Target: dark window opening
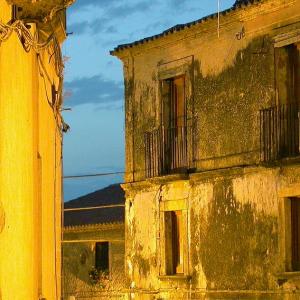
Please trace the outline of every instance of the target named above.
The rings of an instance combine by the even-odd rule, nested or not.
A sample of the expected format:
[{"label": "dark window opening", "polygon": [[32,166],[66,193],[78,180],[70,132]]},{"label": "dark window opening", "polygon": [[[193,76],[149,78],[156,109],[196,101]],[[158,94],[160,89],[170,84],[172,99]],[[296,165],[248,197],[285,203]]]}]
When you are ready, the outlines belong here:
[{"label": "dark window opening", "polygon": [[150,178],[151,177],[180,173],[185,173],[189,167],[188,150],[188,136],[191,136],[190,129],[187,125],[186,100],[186,79],[184,75],[167,79],[160,82],[161,98],[161,126],[153,131],[145,132],[145,163],[146,177]]},{"label": "dark window opening", "polygon": [[298,103],[299,105],[300,99],[300,56],[299,52],[300,48],[300,43],[298,44],[293,44],[280,48],[276,48],[275,52],[276,68],[276,85],[278,96],[278,104],[287,104]]},{"label": "dark window opening", "polygon": [[299,48],[296,44],[292,44],[285,47],[278,48],[276,54],[276,78],[278,97],[278,105],[276,118],[278,123],[278,139],[279,143],[278,148],[278,154],[280,158],[296,156],[299,154],[299,114],[298,116],[300,99],[300,61]]},{"label": "dark window opening", "polygon": [[291,198],[291,246],[292,251],[291,256],[292,270],[295,271],[300,271],[300,198]]},{"label": "dark window opening", "polygon": [[184,274],[183,267],[183,230],[182,211],[171,211],[169,212],[165,212],[165,246],[166,268],[166,275]]},{"label": "dark window opening", "polygon": [[185,77],[183,76],[173,78],[162,81],[162,99],[163,97],[162,105],[163,105],[162,109],[163,113],[162,122],[165,127],[170,128],[178,127],[182,127],[186,125],[186,118],[185,83]]},{"label": "dark window opening", "polygon": [[98,271],[107,272],[108,274],[109,270],[109,242],[97,242],[95,246],[95,267]]}]

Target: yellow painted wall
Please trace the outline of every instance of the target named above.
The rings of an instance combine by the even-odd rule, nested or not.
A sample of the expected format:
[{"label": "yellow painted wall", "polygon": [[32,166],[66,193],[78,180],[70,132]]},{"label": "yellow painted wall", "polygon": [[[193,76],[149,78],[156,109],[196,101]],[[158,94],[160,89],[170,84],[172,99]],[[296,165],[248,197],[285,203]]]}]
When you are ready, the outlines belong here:
[{"label": "yellow painted wall", "polygon": [[[25,52],[16,34],[14,32],[8,40],[0,44],[0,300],[25,300],[38,299],[42,296],[47,299],[60,299],[60,285],[61,189],[61,134],[52,109],[47,100],[47,96],[51,101],[51,84],[47,78],[41,76],[36,52],[32,50],[28,53]],[[46,50],[40,54],[52,82],[58,87],[58,78],[54,70],[53,57],[49,64],[50,54]],[[11,9],[5,0],[0,0],[0,21],[6,23],[10,20]],[[36,31],[34,25],[32,31]]]}]

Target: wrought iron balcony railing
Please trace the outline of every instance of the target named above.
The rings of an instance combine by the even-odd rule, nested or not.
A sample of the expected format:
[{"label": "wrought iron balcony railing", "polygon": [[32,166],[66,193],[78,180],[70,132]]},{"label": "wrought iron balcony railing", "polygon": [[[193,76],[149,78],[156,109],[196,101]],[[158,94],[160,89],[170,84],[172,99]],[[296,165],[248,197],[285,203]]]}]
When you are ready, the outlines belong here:
[{"label": "wrought iron balcony railing", "polygon": [[148,178],[177,173],[180,173],[186,171],[188,167],[188,153],[187,149],[188,139],[188,126],[169,128],[161,127],[153,131],[145,133],[145,162],[146,178]]},{"label": "wrought iron balcony railing", "polygon": [[292,103],[284,105],[274,106],[266,109],[260,110],[260,133],[261,155],[261,160],[264,162],[271,162],[279,159],[298,156],[299,154],[299,110],[300,106],[296,103]]}]

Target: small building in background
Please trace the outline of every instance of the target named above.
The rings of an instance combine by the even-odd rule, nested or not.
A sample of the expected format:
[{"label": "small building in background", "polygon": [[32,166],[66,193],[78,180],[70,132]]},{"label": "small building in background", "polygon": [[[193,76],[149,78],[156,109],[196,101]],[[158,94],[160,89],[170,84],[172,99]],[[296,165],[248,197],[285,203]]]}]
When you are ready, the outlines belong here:
[{"label": "small building in background", "polygon": [[63,253],[63,288],[64,300],[73,295],[76,299],[111,299],[120,297],[122,291],[125,286],[124,261],[124,208],[125,196],[123,191],[119,184],[115,184],[95,192],[65,203],[63,243],[62,249]]}]

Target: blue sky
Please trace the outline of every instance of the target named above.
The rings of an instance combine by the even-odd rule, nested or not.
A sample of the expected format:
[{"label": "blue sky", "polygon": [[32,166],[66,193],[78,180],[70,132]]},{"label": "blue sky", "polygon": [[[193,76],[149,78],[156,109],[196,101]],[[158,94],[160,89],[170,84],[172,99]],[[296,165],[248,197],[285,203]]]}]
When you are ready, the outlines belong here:
[{"label": "blue sky", "polygon": [[[195,20],[217,11],[217,0],[125,0],[78,0],[68,11],[68,32],[73,32],[63,46],[63,54],[66,60],[65,77],[65,99],[64,108],[72,109],[63,113],[65,120],[72,128],[64,137],[64,175],[74,175],[124,171],[124,141],[123,76],[122,65],[117,58],[110,56],[109,51],[119,44],[130,42],[159,33],[175,25]],[[64,180],[64,195],[66,201],[96,190],[112,183],[122,182],[122,175],[91,178]],[[222,10],[233,5],[234,0],[220,0],[220,6]]]}]

